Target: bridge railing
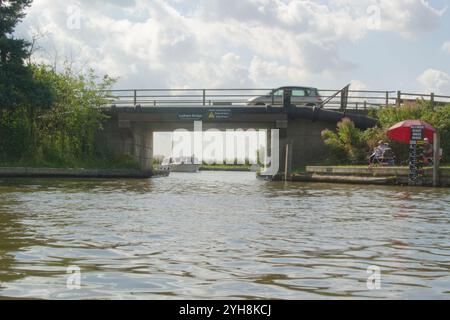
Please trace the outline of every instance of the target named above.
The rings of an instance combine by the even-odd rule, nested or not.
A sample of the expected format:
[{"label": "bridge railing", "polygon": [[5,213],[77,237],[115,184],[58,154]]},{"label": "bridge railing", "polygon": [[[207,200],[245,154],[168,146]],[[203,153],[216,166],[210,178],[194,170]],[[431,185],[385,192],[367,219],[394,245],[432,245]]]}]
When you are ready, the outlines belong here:
[{"label": "bridge railing", "polygon": [[[120,90],[107,90],[108,102],[105,107],[133,107],[137,106],[146,107],[185,106],[241,106],[254,105],[248,101],[253,98],[264,97],[263,100],[269,104],[275,106],[282,106],[282,99],[274,97],[273,93],[276,89],[267,88],[259,89],[240,89],[142,89]],[[328,109],[360,109],[378,108],[393,105],[397,106],[416,103],[417,99],[421,99],[429,101],[434,105],[438,106],[444,104],[450,103],[450,96],[431,94],[408,93],[397,91],[353,90],[348,90],[348,94],[346,106],[342,105],[344,91],[333,89],[318,89],[320,97],[324,101],[333,96],[333,98],[321,107]]]},{"label": "bridge railing", "polygon": [[111,90],[107,92],[111,95],[110,102],[118,107],[122,106],[126,107],[139,105],[143,106],[160,106],[185,105],[189,106],[196,105],[210,106],[219,105],[246,105],[249,99],[266,95],[272,89],[138,89],[134,90]]}]

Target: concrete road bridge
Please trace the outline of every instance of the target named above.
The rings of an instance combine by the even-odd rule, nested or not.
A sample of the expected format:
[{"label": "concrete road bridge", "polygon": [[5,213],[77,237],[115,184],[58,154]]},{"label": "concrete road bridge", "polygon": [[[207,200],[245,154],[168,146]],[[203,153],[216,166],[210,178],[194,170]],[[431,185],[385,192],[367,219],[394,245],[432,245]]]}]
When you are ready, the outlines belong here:
[{"label": "concrete road bridge", "polygon": [[[321,137],[321,132],[325,129],[335,130],[337,122],[348,116],[360,128],[369,128],[376,124],[375,120],[367,116],[367,109],[371,107],[381,107],[387,104],[398,103],[398,93],[391,102],[390,92],[382,91],[359,91],[359,103],[353,96],[356,92],[347,88],[320,95],[324,104],[294,105],[292,97],[292,89],[288,88],[284,89],[281,101],[275,102],[270,95],[275,90],[265,89],[220,89],[208,90],[204,89],[148,90],[117,90],[108,92],[109,102],[103,109],[111,116],[105,127],[103,138],[105,143],[115,152],[121,154],[134,154],[142,170],[151,170],[153,153],[153,132],[172,132],[177,129],[184,129],[194,132],[194,121],[202,121],[203,130],[214,129],[222,130],[233,129],[267,129],[267,147],[271,155],[272,131],[278,129],[280,170],[284,171],[293,167],[316,163],[326,155],[327,151]],[[269,99],[269,103],[262,105],[248,105],[248,99],[265,94]],[[289,157],[286,162],[286,147],[290,150]]]}]

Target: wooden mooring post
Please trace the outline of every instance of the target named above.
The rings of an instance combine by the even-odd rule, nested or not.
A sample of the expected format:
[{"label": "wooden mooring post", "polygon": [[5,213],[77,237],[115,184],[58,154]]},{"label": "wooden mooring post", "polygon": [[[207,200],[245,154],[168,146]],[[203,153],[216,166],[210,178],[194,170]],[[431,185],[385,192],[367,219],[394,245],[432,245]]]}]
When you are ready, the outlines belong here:
[{"label": "wooden mooring post", "polygon": [[397,94],[396,105],[398,109],[401,105],[401,91],[397,91]]},{"label": "wooden mooring post", "polygon": [[430,95],[430,102],[432,110],[434,110],[435,106],[435,95],[436,94],[432,93]]},{"label": "wooden mooring post", "polygon": [[288,177],[290,177],[292,173],[292,167],[293,147],[293,141],[289,139],[286,145],[285,164],[284,176],[284,180],[287,181],[288,179]]},{"label": "wooden mooring post", "polygon": [[287,143],[286,146],[285,162],[285,166],[284,179],[286,181],[288,180],[289,166],[289,143]]}]

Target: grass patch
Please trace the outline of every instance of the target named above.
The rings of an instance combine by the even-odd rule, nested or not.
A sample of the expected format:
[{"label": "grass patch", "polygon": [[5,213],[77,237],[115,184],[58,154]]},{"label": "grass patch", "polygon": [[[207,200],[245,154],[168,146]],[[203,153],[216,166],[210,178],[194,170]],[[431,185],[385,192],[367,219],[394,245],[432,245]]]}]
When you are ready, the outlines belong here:
[{"label": "grass patch", "polygon": [[130,156],[111,156],[111,157],[88,159],[82,159],[74,161],[52,161],[28,159],[23,159],[15,161],[4,161],[0,162],[0,167],[15,167],[38,168],[61,168],[84,169],[137,169],[139,168],[135,160]]}]

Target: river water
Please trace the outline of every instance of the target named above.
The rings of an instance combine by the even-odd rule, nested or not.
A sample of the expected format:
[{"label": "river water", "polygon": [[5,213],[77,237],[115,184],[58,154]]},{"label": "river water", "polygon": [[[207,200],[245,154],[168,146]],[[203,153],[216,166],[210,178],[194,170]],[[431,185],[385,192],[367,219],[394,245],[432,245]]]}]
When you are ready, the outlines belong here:
[{"label": "river water", "polygon": [[173,174],[169,177],[146,180],[62,180],[39,179],[0,180],[0,296],[54,299],[240,299],[245,298],[286,299],[385,298],[416,299],[450,299],[450,190],[446,189],[270,182],[258,180],[253,173],[219,172],[203,172],[198,174]]}]

